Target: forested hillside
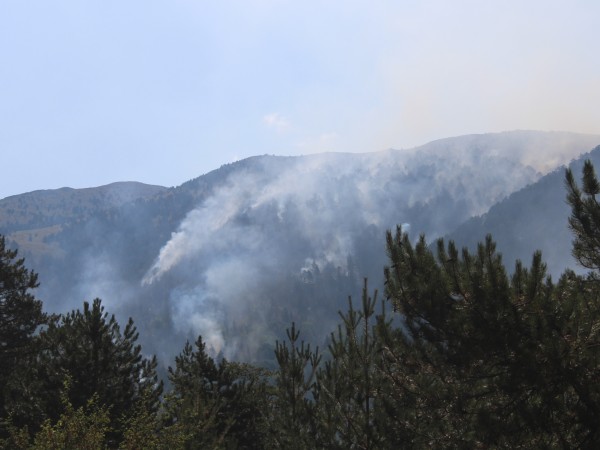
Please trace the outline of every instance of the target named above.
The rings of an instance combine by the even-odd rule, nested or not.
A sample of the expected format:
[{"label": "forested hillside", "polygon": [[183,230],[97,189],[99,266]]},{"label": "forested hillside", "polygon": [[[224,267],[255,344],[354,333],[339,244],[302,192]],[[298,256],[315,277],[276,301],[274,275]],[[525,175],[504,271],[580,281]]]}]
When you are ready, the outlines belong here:
[{"label": "forested hillside", "polygon": [[202,334],[210,350],[236,360],[272,362],[272,340],[284,337],[283,330],[293,319],[302,329],[306,339],[322,345],[348,295],[359,296],[363,277],[368,277],[372,286],[383,288],[382,268],[386,261],[384,239],[386,230],[401,224],[414,240],[421,232],[432,238],[444,235],[517,190],[537,181],[543,174],[598,145],[600,138],[587,135],[522,131],[442,139],[412,150],[394,150],[365,154],[325,154],[296,157],[257,156],[230,164],[174,188],[143,188],[132,201],[94,206],[95,191],[68,191],[70,202],[63,191],[44,194],[63,199],[64,205],[46,204],[47,211],[57,210],[56,217],[35,213],[45,201],[32,202],[32,195],[0,200],[0,205],[24,206],[9,217],[22,217],[27,226],[16,230],[10,221],[0,222],[0,229],[38,271],[41,284],[36,292],[50,312],[69,311],[98,296],[120,321],[135,316],[144,347],[167,365],[181,342]]},{"label": "forested hillside", "polygon": [[156,358],[146,356],[138,344],[138,332],[131,318],[123,328],[98,299],[56,317],[43,312],[43,303],[32,294],[39,281],[0,237],[0,447],[9,449],[98,448],[144,449],[235,448],[354,448],[377,449],[414,448],[597,448],[600,444],[600,388],[597,382],[600,372],[600,206],[595,198],[600,192],[600,184],[590,160],[583,165],[583,182],[578,184],[572,171],[565,172],[574,258],[590,272],[580,275],[567,269],[555,283],[548,276],[540,253],[533,253],[530,265],[517,262],[510,276],[490,235],[472,253],[438,239],[435,255],[423,236],[415,243],[399,228],[386,234],[388,262],[384,270],[385,289],[381,297],[364,283],[361,299],[351,300],[323,349],[306,344],[294,322],[286,331],[287,338],[272,343],[276,363],[272,370],[212,355],[202,336],[183,344],[168,373],[171,388],[161,397],[163,386],[156,373]]},{"label": "forested hillside", "polygon": [[[548,264],[548,272],[557,278],[566,267],[576,267],[575,261],[571,256],[571,236],[567,221],[569,214],[569,206],[562,198],[565,183],[563,169],[559,168],[534,183],[512,194],[492,207],[485,214],[469,219],[446,237],[474,249],[481,236],[491,233],[498,244],[498,249],[509,262],[518,259],[526,260],[535,250],[540,250]],[[600,167],[600,147],[597,147],[585,156],[590,159],[596,167]],[[584,159],[574,160],[570,166],[573,171],[580,172],[583,166]]]},{"label": "forested hillside", "polygon": [[65,256],[64,248],[52,244],[53,236],[62,232],[70,224],[83,222],[114,209],[155,196],[168,189],[162,187],[133,182],[117,182],[109,185],[92,188],[77,189],[67,188],[32,192],[10,197],[0,200],[0,229],[32,262],[41,263],[45,257],[58,258]]}]

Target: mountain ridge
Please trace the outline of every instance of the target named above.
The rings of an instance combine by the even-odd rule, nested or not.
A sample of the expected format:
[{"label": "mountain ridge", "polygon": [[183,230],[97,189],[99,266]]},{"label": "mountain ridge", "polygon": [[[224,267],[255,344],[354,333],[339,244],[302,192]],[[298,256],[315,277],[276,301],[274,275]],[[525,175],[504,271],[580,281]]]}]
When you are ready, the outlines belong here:
[{"label": "mountain ridge", "polygon": [[[152,195],[108,208],[100,208],[84,217],[75,217],[41,230],[37,246],[21,247],[21,254],[40,275],[39,294],[50,311],[63,312],[79,306],[82,299],[101,297],[109,309],[122,317],[133,316],[144,339],[144,348],[160,355],[172,355],[185,339],[193,340],[201,333],[212,348],[230,358],[250,360],[272,358],[272,343],[292,320],[300,326],[306,339],[320,344],[337,320],[337,311],[344,308],[348,295],[359,296],[363,276],[369,278],[373,287],[381,287],[383,266],[386,262],[384,233],[400,223],[414,236],[424,232],[430,240],[449,233],[471,217],[487,212],[494,204],[543,177],[542,172],[526,164],[526,156],[546,154],[569,161],[600,142],[594,137],[560,133],[509,132],[453,138],[424,145],[420,151],[390,150],[372,153],[337,153],[296,156],[261,155],[231,163],[172,188],[162,188]],[[565,153],[565,142],[571,138],[569,152]],[[6,232],[0,221],[0,233]]]},{"label": "mountain ridge", "polygon": [[[475,237],[480,240],[487,234],[492,235],[509,268],[518,259],[527,264],[534,251],[540,250],[548,267],[548,271],[553,277],[557,277],[567,268],[581,270],[571,254],[571,243],[572,239],[568,224],[570,209],[566,201],[565,176],[566,166],[561,166],[543,177],[535,183],[517,191],[493,206],[485,214],[471,218],[447,235],[446,238],[453,240],[462,246],[474,248],[477,242]],[[584,160],[590,159],[595,167],[600,169],[600,145],[568,165],[573,172],[576,179],[580,178]]]}]

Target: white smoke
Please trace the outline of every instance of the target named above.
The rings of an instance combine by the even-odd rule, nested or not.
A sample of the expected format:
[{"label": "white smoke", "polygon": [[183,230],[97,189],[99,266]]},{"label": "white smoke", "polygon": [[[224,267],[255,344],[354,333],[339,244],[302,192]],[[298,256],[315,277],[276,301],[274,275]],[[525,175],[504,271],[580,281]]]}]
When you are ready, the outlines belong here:
[{"label": "white smoke", "polygon": [[[142,285],[151,284],[178,264],[187,255],[196,254],[205,247],[216,244],[213,240],[215,233],[224,228],[240,210],[248,200],[247,196],[250,191],[244,186],[238,185],[231,185],[220,190],[200,207],[189,212],[180,225],[178,230],[171,235],[171,239],[163,246],[155,263],[142,280]],[[246,183],[251,182],[250,177],[242,177],[238,179]]]},{"label": "white smoke", "polygon": [[[320,164],[314,157],[308,167],[298,165],[266,181],[258,175],[246,172],[233,176],[225,186],[218,190],[200,206],[188,213],[176,232],[172,233],[171,239],[163,246],[155,262],[142,280],[142,285],[152,284],[187,258],[193,257],[205,252],[210,253],[220,250],[225,254],[235,248],[235,257],[269,247],[269,236],[264,234],[265,227],[277,227],[278,224],[267,223],[269,210],[274,208],[279,225],[293,215],[302,234],[298,237],[319,243],[324,261],[342,266],[351,250],[351,237],[347,230],[332,229],[330,225],[336,221],[335,217],[343,201],[340,194],[331,189],[331,182],[320,177],[320,172],[314,169]],[[243,223],[244,218],[252,223]],[[373,221],[379,220],[373,216]],[[343,217],[337,220],[343,222]]]},{"label": "white smoke", "polygon": [[[329,265],[345,271],[348,257],[353,251],[353,236],[356,218],[349,219],[344,192],[337,192],[339,179],[326,180],[327,172],[320,169],[322,162],[312,158],[308,166],[297,164],[273,176],[271,168],[263,167],[256,173],[247,172],[237,173],[197,208],[189,212],[171,238],[161,249],[155,262],[142,279],[143,286],[157,283],[169,272],[184,274],[185,284],[193,287],[186,290],[175,289],[170,296],[173,323],[180,332],[200,334],[215,351],[231,356],[238,344],[234,342],[225,342],[223,327],[228,323],[244,322],[249,311],[256,316],[257,308],[248,299],[251,293],[263,292],[271,281],[290,273],[301,273],[305,262],[309,260],[321,269]],[[361,200],[352,193],[348,193],[354,203]],[[285,253],[290,248],[294,248],[292,256]],[[266,180],[262,171],[270,175]]]},{"label": "white smoke", "polygon": [[[517,140],[528,137],[525,132],[520,138],[510,141],[505,152],[500,137],[487,146],[485,137],[475,136],[433,143],[416,152],[389,151],[362,155],[324,154],[298,158],[260,158],[241,163],[242,168],[231,172],[198,207],[190,211],[159,252],[157,258],[142,280],[143,285],[157,284],[170,273],[175,277],[164,282],[176,284],[169,297],[173,323],[179,332],[200,334],[215,352],[222,352],[229,357],[239,357],[238,349],[254,345],[267,333],[261,317],[274,301],[285,303],[286,297],[272,299],[270,293],[281,279],[292,275],[306,283],[312,283],[316,274],[331,266],[341,273],[348,273],[347,259],[355,253],[356,240],[368,229],[368,235],[383,240],[383,231],[399,224],[412,234],[426,233],[430,241],[473,215],[481,213],[508,194],[538,179],[542,175],[533,169],[522,165],[523,153],[515,150]],[[228,333],[235,326],[249,324],[243,335]]]},{"label": "white smoke", "polygon": [[224,350],[225,342],[221,329],[222,317],[215,305],[201,288],[197,287],[190,290],[186,290],[177,288],[172,291],[169,299],[170,301],[172,319],[180,332],[187,333],[191,331],[194,336],[201,335],[208,351],[215,356]]}]

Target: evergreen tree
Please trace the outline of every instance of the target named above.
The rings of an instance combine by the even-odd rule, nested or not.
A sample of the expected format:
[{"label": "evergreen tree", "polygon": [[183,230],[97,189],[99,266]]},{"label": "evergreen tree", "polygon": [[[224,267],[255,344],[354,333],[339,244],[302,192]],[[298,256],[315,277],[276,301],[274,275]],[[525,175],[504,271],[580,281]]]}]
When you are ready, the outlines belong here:
[{"label": "evergreen tree", "polygon": [[402,318],[402,328],[382,327],[382,376],[391,382],[381,384],[386,392],[384,434],[395,446],[447,448],[451,447],[598,448],[600,444],[600,351],[600,205],[596,200],[600,185],[588,160],[583,169],[583,192],[579,189],[570,170],[566,175],[568,199],[573,211],[569,222],[574,234],[573,255],[591,272],[583,277],[567,270],[556,284],[548,277],[540,253],[535,253],[529,270],[517,262],[512,276],[508,276],[490,236],[472,253],[465,249],[460,254],[453,243],[438,241],[436,258],[422,236],[415,246],[399,228],[395,235],[388,233],[387,243],[391,266],[385,269],[386,294]]},{"label": "evergreen tree", "polygon": [[17,259],[17,250],[12,250],[6,247],[6,241],[4,236],[0,236],[0,436],[4,434],[7,419],[10,413],[14,421],[21,422],[26,421],[31,412],[35,408],[30,406],[33,401],[29,396],[26,387],[21,384],[23,372],[28,368],[26,362],[35,353],[34,336],[39,327],[48,322],[48,317],[42,311],[42,302],[34,297],[31,291],[38,287],[37,275],[25,267],[23,259]]},{"label": "evergreen tree", "polygon": [[87,406],[74,409],[67,396],[69,382],[68,379],[65,383],[65,390],[61,399],[65,410],[56,421],[46,420],[39,431],[31,438],[26,427],[21,429],[10,427],[10,436],[0,444],[0,448],[10,450],[94,450],[106,448],[105,443],[105,437],[108,430],[109,416],[108,407],[98,407],[95,397],[89,400]]},{"label": "evergreen tree", "polygon": [[223,448],[238,448],[242,449],[265,448],[265,439],[267,427],[267,372],[247,364],[230,362],[223,358],[218,364],[207,353],[205,344],[199,335],[194,348],[188,341],[182,352],[175,360],[175,368],[169,367],[169,379],[172,385],[172,390],[166,397],[165,406],[166,414],[165,421],[167,426],[174,427],[181,436],[186,449]]},{"label": "evergreen tree", "polygon": [[321,359],[318,347],[313,352],[308,344],[299,340],[300,333],[293,322],[291,328],[286,330],[288,342],[282,342],[276,341],[275,355],[278,365],[278,369],[275,373],[272,406],[272,423],[271,444],[272,448],[297,449],[310,448],[314,446],[316,429],[314,403],[311,399],[312,391],[315,385],[316,375]]},{"label": "evergreen tree", "polygon": [[113,314],[110,318],[98,298],[91,304],[84,302],[83,311],[75,310],[64,316],[42,333],[43,349],[39,356],[37,365],[41,375],[47,381],[42,395],[46,396],[48,417],[56,419],[62,409],[59,396],[60,386],[67,376],[71,381],[68,398],[75,409],[85,406],[89,400],[95,396],[99,405],[109,407],[110,419],[109,447],[116,446],[122,437],[122,433],[129,418],[140,404],[149,411],[156,411],[159,405],[159,398],[162,392],[162,382],[159,382],[156,373],[156,358],[149,359],[142,357],[141,346],[136,344],[138,333],[131,318],[122,333]]},{"label": "evergreen tree", "polygon": [[338,327],[337,333],[332,333],[329,346],[329,357],[319,369],[313,392],[315,414],[318,421],[317,446],[321,448],[362,448],[367,449],[382,448],[384,439],[380,434],[376,408],[380,400],[379,395],[384,381],[381,377],[378,368],[380,361],[380,349],[379,327],[389,325],[386,321],[384,311],[382,315],[375,317],[375,308],[377,301],[377,290],[372,298],[368,294],[366,279],[363,288],[361,309],[355,311],[350,297],[348,313],[340,315],[342,322]]},{"label": "evergreen tree", "polygon": [[395,419],[407,440],[417,447],[428,445],[440,448],[453,447],[547,445],[556,445],[558,437],[547,429],[557,411],[546,408],[544,396],[561,394],[544,391],[546,364],[542,350],[554,340],[547,323],[553,300],[553,285],[545,276],[545,269],[539,253],[534,256],[531,270],[525,270],[518,262],[511,282],[489,235],[473,256],[465,249],[460,257],[453,243],[446,248],[442,240],[438,240],[438,255],[436,260],[422,236],[414,248],[407,235],[398,230],[395,236],[388,234],[388,248],[392,265],[385,270],[387,294],[394,306],[402,315],[403,328],[388,331],[385,337],[386,376],[391,380],[393,388],[389,397],[396,415]]},{"label": "evergreen tree", "polygon": [[69,389],[66,382],[65,394],[62,399],[64,411],[56,422],[49,420],[45,421],[40,430],[34,437],[33,445],[25,447],[30,450],[96,450],[105,448],[106,435],[109,430],[109,412],[106,406],[99,407],[96,403],[96,395],[89,399],[86,405],[75,409],[68,399],[66,393]]},{"label": "evergreen tree", "polygon": [[575,181],[572,171],[567,168],[566,175],[566,184],[568,191],[567,199],[571,207],[571,216],[569,220],[569,225],[574,234],[573,249],[573,255],[582,266],[592,270],[592,275],[597,276],[600,271],[600,206],[596,197],[600,192],[600,184],[597,179],[594,168],[590,160],[585,160],[583,170],[583,193]]}]

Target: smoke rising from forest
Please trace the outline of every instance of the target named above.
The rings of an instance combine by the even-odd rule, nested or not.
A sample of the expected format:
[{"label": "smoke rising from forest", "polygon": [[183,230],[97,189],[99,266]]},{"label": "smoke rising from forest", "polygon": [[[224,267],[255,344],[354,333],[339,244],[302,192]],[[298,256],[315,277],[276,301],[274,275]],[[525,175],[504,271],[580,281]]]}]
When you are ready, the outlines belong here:
[{"label": "smoke rising from forest", "polygon": [[[279,280],[298,279],[310,283],[315,274],[330,268],[348,276],[348,261],[357,257],[357,243],[368,229],[372,231],[378,259],[360,260],[351,269],[357,280],[368,274],[376,286],[385,260],[383,245],[384,231],[400,224],[415,235],[425,232],[430,240],[447,232],[469,217],[484,212],[494,203],[514,190],[538,179],[545,167],[538,163],[536,170],[520,161],[534,161],[530,154],[545,145],[549,157],[565,162],[573,156],[567,138],[555,140],[554,147],[534,135],[509,139],[507,143],[497,136],[494,143],[475,136],[435,142],[417,152],[390,151],[359,155],[325,154],[279,160],[266,157],[257,159],[253,165],[233,172],[221,186],[187,215],[160,250],[153,264],[142,279],[141,284],[148,287],[168,277],[177,280],[177,287],[171,290],[169,299],[173,322],[179,331],[201,334],[216,352],[222,351],[228,357],[250,356],[239,345],[228,341],[227,323],[243,322],[246,317],[254,316],[257,329],[263,326],[258,309],[267,306],[262,300]],[[367,268],[368,264],[377,265],[377,270]],[[345,298],[339,298],[342,309]],[[346,293],[358,296],[358,291]],[[290,300],[279,298],[282,304]]]},{"label": "smoke rising from forest", "polygon": [[232,359],[252,360],[272,358],[273,342],[285,334],[285,328],[294,320],[307,340],[320,344],[337,322],[337,311],[346,308],[348,295],[359,298],[363,277],[368,277],[371,288],[382,287],[382,269],[386,262],[384,232],[399,225],[414,238],[424,232],[429,242],[454,230],[471,217],[483,213],[511,193],[535,181],[556,164],[563,164],[596,146],[598,137],[563,133],[509,132],[444,139],[410,150],[393,150],[363,154],[321,154],[302,157],[255,157],[228,165],[175,189],[158,192],[158,196],[75,222],[44,245],[61,250],[31,266],[41,273],[39,293],[50,311],[62,312],[81,307],[81,301],[99,297],[122,322],[130,316],[136,321],[145,350],[160,355],[164,361],[179,351],[186,339],[194,340],[200,333],[211,350]]}]

